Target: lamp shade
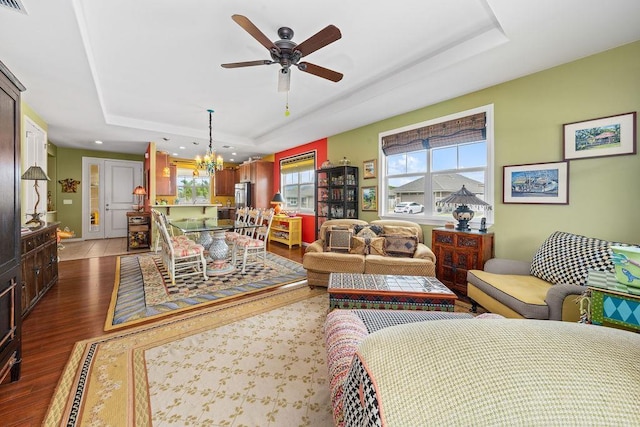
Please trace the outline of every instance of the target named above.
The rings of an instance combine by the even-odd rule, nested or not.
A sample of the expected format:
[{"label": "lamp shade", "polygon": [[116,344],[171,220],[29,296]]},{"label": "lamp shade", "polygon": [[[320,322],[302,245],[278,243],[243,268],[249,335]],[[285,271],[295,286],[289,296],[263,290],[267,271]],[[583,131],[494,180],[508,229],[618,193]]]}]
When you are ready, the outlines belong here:
[{"label": "lamp shade", "polygon": [[281,203],[285,203],[285,200],[281,193],[278,191],[273,197],[271,201],[272,204]]},{"label": "lamp shade", "polygon": [[21,179],[26,180],[43,180],[50,181],[50,179],[40,166],[35,165],[28,168],[26,172],[22,175]]},{"label": "lamp shade", "polygon": [[134,189],[132,194],[137,195],[145,195],[147,194],[145,188],[141,186],[138,186]]},{"label": "lamp shade", "polygon": [[475,196],[475,194],[465,188],[464,184],[460,190],[436,202],[436,205],[463,205],[482,206],[486,206],[490,207],[489,203],[482,200]]}]

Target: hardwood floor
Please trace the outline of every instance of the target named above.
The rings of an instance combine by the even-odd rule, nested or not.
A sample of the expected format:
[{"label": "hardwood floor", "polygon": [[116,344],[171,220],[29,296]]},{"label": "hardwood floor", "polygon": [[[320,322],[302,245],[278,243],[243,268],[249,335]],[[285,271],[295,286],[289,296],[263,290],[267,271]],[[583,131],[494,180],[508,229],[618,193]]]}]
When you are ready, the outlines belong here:
[{"label": "hardwood floor", "polygon": [[[40,426],[44,417],[57,382],[75,342],[97,336],[105,335],[103,327],[115,279],[115,255],[97,258],[65,261],[59,263],[59,281],[42,299],[24,321],[22,335],[23,347],[21,378],[18,382],[0,385],[0,425],[7,427]],[[301,263],[305,248],[295,247],[291,249],[278,243],[269,243],[269,251]]]}]

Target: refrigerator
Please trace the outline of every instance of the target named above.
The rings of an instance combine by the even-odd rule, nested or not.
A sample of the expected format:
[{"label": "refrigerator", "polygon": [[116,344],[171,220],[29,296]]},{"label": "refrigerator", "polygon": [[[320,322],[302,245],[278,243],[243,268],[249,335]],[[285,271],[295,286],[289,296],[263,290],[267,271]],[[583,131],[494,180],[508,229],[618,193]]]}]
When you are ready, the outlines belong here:
[{"label": "refrigerator", "polygon": [[247,207],[251,207],[251,183],[247,182],[240,183],[235,183],[235,203],[236,209]]}]

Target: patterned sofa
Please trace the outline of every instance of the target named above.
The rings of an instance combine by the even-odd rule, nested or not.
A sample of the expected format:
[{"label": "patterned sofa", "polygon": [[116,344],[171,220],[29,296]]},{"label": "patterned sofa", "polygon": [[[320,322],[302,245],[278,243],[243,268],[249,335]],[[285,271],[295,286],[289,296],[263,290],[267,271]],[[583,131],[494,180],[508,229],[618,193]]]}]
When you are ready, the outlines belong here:
[{"label": "patterned sofa", "polygon": [[614,272],[610,246],[614,244],[608,241],[557,231],[548,237],[538,249],[531,262],[502,259],[491,259],[485,265],[483,270],[471,270],[467,272],[468,295],[473,301],[491,312],[500,314],[509,318],[526,318],[530,319],[576,321],[580,318],[579,296],[583,294],[589,270]]},{"label": "patterned sofa", "polygon": [[377,220],[369,223],[355,219],[337,219],[325,221],[321,227],[318,239],[306,248],[302,263],[307,272],[308,286],[328,286],[329,276],[332,272],[350,273],[419,275],[426,276],[435,276],[435,266],[436,258],[430,248],[424,244],[423,231],[420,225],[414,222],[397,220]]}]

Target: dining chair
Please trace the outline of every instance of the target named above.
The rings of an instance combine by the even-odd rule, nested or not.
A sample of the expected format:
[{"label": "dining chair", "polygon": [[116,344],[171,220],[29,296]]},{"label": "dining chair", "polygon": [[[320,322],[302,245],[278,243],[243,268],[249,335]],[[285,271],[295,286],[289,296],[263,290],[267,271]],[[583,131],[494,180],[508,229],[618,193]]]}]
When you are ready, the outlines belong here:
[{"label": "dining chair", "polygon": [[162,261],[170,277],[172,285],[175,285],[176,278],[181,277],[198,275],[202,274],[204,280],[208,279],[206,272],[207,265],[204,255],[205,250],[204,247],[183,236],[176,236],[179,238],[172,238],[169,234],[166,224],[162,219],[162,215],[159,223],[162,252]]},{"label": "dining chair", "polygon": [[256,264],[261,257],[264,266],[266,259],[266,251],[268,239],[273,218],[275,214],[273,208],[262,211],[260,222],[260,226],[255,229],[255,233],[253,237],[244,236],[236,240],[233,255],[233,261],[235,266],[236,256],[237,252],[242,252],[242,268],[241,272],[244,274],[250,257],[254,257]]},{"label": "dining chair", "polygon": [[[242,235],[243,229],[242,227],[237,227],[232,230],[225,232],[225,240],[231,249],[236,240]],[[248,207],[245,207],[236,209],[234,224],[240,226],[246,224],[247,216],[249,209]]]}]

